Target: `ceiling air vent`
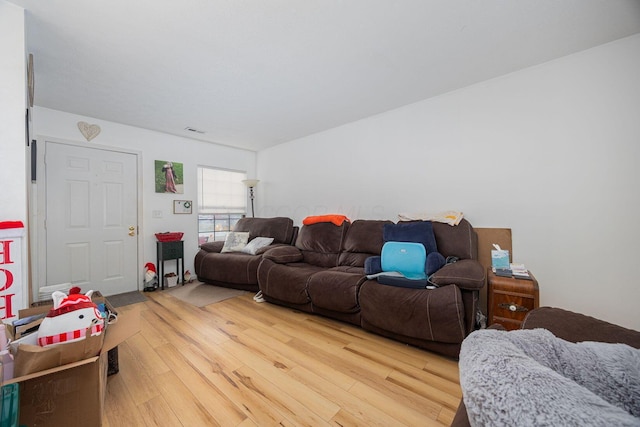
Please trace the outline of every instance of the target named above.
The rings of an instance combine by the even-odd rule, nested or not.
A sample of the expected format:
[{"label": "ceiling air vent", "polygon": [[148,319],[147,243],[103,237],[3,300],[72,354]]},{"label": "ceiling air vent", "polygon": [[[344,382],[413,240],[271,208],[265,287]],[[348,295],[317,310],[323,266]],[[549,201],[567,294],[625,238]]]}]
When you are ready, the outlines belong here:
[{"label": "ceiling air vent", "polygon": [[201,134],[205,134],[205,132],[191,127],[185,127],[185,130],[191,132]]}]

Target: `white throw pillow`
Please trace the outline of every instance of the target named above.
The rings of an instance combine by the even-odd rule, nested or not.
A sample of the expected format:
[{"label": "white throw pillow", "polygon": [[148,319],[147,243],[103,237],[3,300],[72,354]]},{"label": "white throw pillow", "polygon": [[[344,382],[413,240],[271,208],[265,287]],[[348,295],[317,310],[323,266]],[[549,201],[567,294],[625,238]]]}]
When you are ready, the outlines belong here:
[{"label": "white throw pillow", "polygon": [[258,250],[269,245],[273,242],[274,238],[260,237],[256,237],[247,244],[241,251],[242,252],[247,253],[255,256]]},{"label": "white throw pillow", "polygon": [[229,232],[226,237],[224,245],[220,253],[231,252],[238,252],[242,250],[247,244],[249,236],[249,232]]}]

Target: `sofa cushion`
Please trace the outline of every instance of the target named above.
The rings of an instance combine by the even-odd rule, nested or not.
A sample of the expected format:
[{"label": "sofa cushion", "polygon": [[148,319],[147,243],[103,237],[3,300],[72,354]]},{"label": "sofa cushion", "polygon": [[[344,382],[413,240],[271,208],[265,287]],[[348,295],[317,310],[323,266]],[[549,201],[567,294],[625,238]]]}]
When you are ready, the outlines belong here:
[{"label": "sofa cushion", "polygon": [[308,264],[326,268],[337,267],[338,260],[344,237],[349,227],[349,223],[345,221],[341,226],[337,226],[331,223],[318,223],[310,225],[306,225],[301,228],[295,245],[301,251],[303,255],[304,262]]},{"label": "sofa cushion", "polygon": [[221,253],[236,252],[240,252],[247,244],[249,237],[249,232],[236,232],[234,231],[227,234]]},{"label": "sofa cushion", "polygon": [[477,235],[470,224],[466,219],[462,219],[457,226],[452,226],[442,223],[432,223],[433,229],[438,250],[444,257],[454,256],[460,259],[478,259],[477,252]]},{"label": "sofa cushion", "polygon": [[[445,259],[438,251],[433,228],[433,224],[429,221],[407,221],[384,226],[384,242],[397,242],[420,243],[423,245],[426,251],[427,258],[423,268],[424,273],[429,276],[445,265]],[[387,264],[383,259],[382,264]]]},{"label": "sofa cushion", "polygon": [[395,241],[402,242],[407,242],[422,243],[426,249],[426,253],[437,252],[438,250],[433,230],[433,224],[429,221],[408,221],[406,222],[399,222],[396,224],[388,224],[384,225],[383,234],[383,238],[385,242]]},{"label": "sofa cushion", "polygon": [[220,283],[239,284],[249,284],[257,287],[257,269],[261,259],[260,255],[251,255],[240,252],[218,253],[200,251],[197,255],[194,264],[196,269],[196,273],[201,280]]},{"label": "sofa cushion", "polygon": [[409,242],[387,241],[382,248],[381,261],[382,270],[386,272],[396,272],[400,273],[405,277],[409,279],[415,279],[419,280],[426,279],[425,269],[426,261],[426,252],[425,247],[422,243]]},{"label": "sofa cushion", "polygon": [[450,286],[434,289],[412,289],[383,285],[373,280],[367,280],[360,287],[360,302],[363,325],[369,324],[386,331],[416,339],[449,343],[461,343],[465,337],[464,316],[464,309],[460,289],[456,286]]},{"label": "sofa cushion", "polygon": [[324,270],[324,268],[304,263],[282,264],[277,264],[268,258],[264,258],[258,267],[259,286],[264,295],[268,296],[282,302],[297,305],[309,304],[310,300],[307,291],[307,284],[310,278],[315,274]]},{"label": "sofa cushion", "polygon": [[292,219],[284,217],[276,217],[272,218],[243,218],[238,221],[234,227],[233,231],[245,232],[249,232],[249,240],[259,237],[270,237],[274,238],[273,244],[281,243],[286,244],[291,244],[295,231]]},{"label": "sofa cushion", "polygon": [[438,252],[430,252],[427,256],[425,267],[426,276],[430,276],[439,270],[446,265],[446,260],[444,256]]},{"label": "sofa cushion", "polygon": [[354,273],[350,273],[343,271],[330,269],[315,273],[309,280],[307,287],[308,294],[314,307],[319,307],[327,310],[344,313],[354,313],[360,310],[358,296],[360,286],[367,278],[362,274]]},{"label": "sofa cushion", "polygon": [[344,266],[350,266],[363,267],[367,258],[376,255],[380,255],[383,244],[383,226],[386,224],[394,224],[390,221],[386,220],[356,220],[350,225],[345,237],[341,255],[340,253],[338,264]]},{"label": "sofa cushion", "polygon": [[274,238],[262,237],[256,237],[247,244],[240,252],[251,254],[249,255],[257,255],[258,251],[269,246],[273,242]]}]

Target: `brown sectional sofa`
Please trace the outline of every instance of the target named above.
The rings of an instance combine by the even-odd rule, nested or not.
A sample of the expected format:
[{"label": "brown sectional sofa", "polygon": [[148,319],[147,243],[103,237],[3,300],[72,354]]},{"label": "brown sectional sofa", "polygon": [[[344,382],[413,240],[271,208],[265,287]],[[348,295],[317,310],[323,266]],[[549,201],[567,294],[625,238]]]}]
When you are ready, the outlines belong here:
[{"label": "brown sectional sofa", "polygon": [[204,243],[194,259],[195,272],[200,280],[210,284],[252,291],[260,290],[266,301],[350,323],[384,336],[451,357],[457,357],[463,340],[475,327],[479,291],[485,284],[485,270],[477,260],[477,236],[470,223],[464,219],[457,227],[433,222],[433,229],[438,251],[445,257],[457,257],[459,261],[444,266],[431,277],[432,281],[440,286],[435,289],[413,289],[379,284],[376,279],[368,280],[364,268],[367,257],[380,256],[383,244],[383,227],[393,221],[379,220],[357,220],[352,223],[346,221],[339,226],[323,222],[296,228],[290,218],[242,218],[233,231],[249,231],[250,240],[257,236],[274,238],[273,244],[252,255],[238,252],[221,253],[224,242]]},{"label": "brown sectional sofa", "polygon": [[249,232],[249,240],[258,237],[271,237],[275,239],[271,245],[261,249],[254,255],[239,252],[227,253],[221,253],[224,244],[223,240],[202,244],[194,260],[194,270],[199,280],[209,284],[256,292],[258,291],[257,270],[264,252],[274,247],[293,244],[297,236],[298,229],[290,218],[280,217],[273,218],[241,218],[234,227],[234,231]]},{"label": "brown sectional sofa", "polygon": [[440,287],[433,289],[412,289],[379,284],[376,280],[368,280],[364,272],[365,261],[368,257],[380,255],[383,244],[383,227],[392,221],[370,220],[357,220],[352,223],[344,222],[340,227],[330,223],[320,223],[301,227],[295,246],[282,246],[266,251],[258,267],[258,284],[266,301],[352,323],[372,332],[452,357],[457,357],[463,340],[474,329],[479,291],[485,283],[485,270],[477,260],[477,237],[471,225],[465,219],[456,227],[434,222],[433,227],[439,252],[445,257],[456,256],[459,260],[440,269],[430,279]]}]

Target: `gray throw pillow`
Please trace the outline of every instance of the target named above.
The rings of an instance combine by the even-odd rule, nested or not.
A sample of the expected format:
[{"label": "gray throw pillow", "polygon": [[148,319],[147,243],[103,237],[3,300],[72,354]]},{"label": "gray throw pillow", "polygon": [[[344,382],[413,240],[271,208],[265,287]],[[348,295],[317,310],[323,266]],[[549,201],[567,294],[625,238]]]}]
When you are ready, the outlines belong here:
[{"label": "gray throw pillow", "polygon": [[241,251],[241,252],[253,255],[257,255],[256,254],[258,250],[271,244],[274,240],[274,238],[260,237],[256,237],[247,244]]},{"label": "gray throw pillow", "polygon": [[220,253],[233,252],[240,252],[247,244],[249,237],[249,232],[229,232],[226,237],[224,245]]}]

